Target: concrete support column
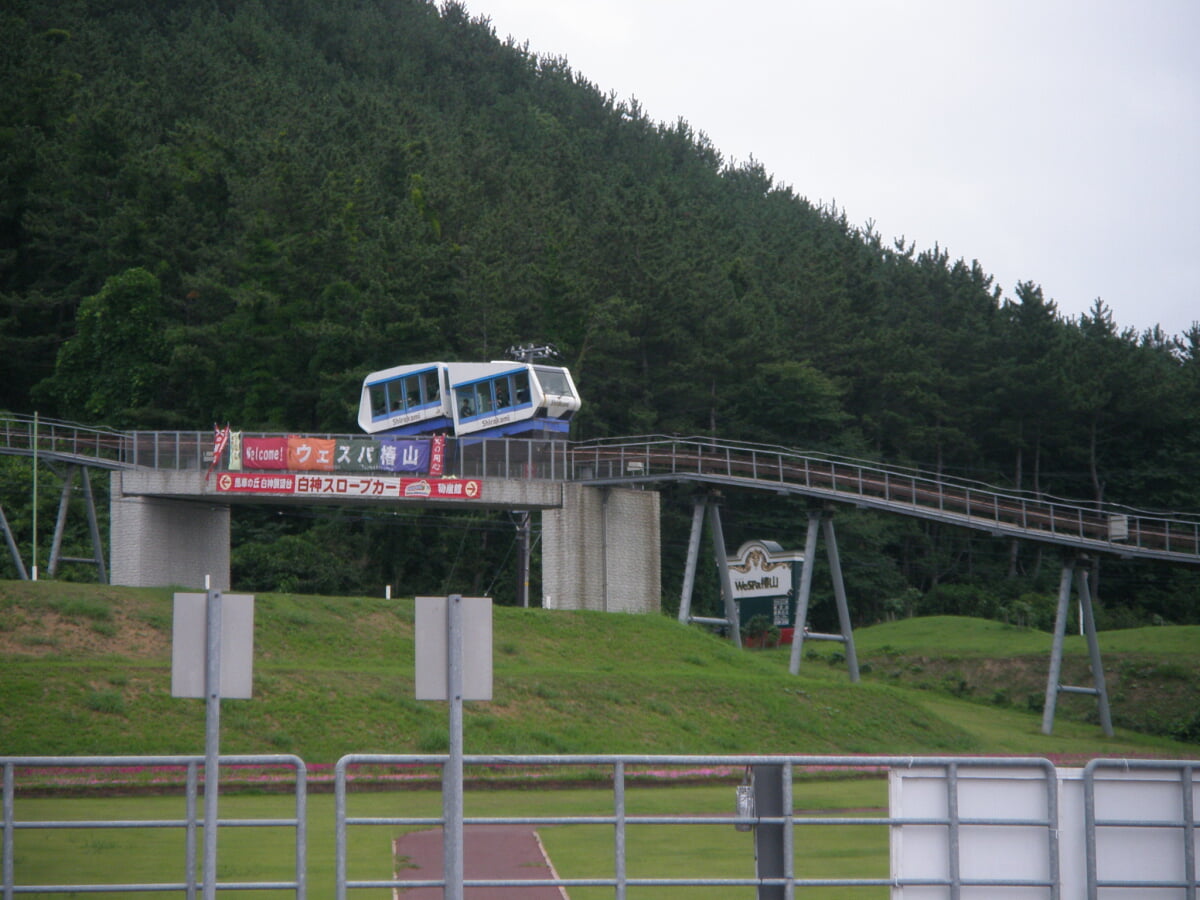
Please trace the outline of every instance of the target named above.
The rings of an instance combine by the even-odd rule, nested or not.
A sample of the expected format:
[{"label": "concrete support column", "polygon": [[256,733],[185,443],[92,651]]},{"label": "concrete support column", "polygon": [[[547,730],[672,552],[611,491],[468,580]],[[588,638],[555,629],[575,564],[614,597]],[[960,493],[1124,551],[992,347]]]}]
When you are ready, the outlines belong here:
[{"label": "concrete support column", "polygon": [[542,511],[542,565],[543,605],[547,608],[647,613],[661,610],[661,559],[659,525],[660,500],[658,492],[565,483],[561,508]]},{"label": "concrete support column", "polygon": [[110,567],[112,584],[139,587],[178,586],[196,589],[205,589],[205,576],[211,576],[211,589],[224,591],[230,590],[230,510],[227,505],[201,501],[164,499],[160,497],[127,495],[123,490],[123,471],[114,471],[111,477]]}]

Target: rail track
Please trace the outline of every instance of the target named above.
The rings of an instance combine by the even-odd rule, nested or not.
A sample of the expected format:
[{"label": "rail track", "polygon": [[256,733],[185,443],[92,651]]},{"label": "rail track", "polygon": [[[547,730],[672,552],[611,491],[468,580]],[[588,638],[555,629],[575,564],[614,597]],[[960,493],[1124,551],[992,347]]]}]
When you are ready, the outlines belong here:
[{"label": "rail track", "polygon": [[691,439],[627,440],[573,445],[574,480],[596,483],[640,483],[687,480],[799,495],[826,502],[846,503],[1011,536],[1125,556],[1200,563],[1200,515],[1139,511],[1117,506],[1102,506],[1006,491],[984,484],[941,478],[928,473],[875,463],[768,447]]}]

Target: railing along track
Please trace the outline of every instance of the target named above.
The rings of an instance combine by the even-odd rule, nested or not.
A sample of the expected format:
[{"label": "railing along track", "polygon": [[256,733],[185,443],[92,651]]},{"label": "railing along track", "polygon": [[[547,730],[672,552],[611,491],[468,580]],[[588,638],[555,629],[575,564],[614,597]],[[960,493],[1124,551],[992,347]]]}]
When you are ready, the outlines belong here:
[{"label": "railing along track", "polygon": [[640,483],[675,480],[687,480],[760,489],[873,508],[986,531],[1103,552],[1200,563],[1200,517],[1139,511],[1116,506],[1097,507],[1019,492],[1007,492],[982,484],[943,478],[917,471],[843,458],[747,445],[716,444],[692,439],[667,441],[632,439],[618,443],[603,442],[575,445],[573,479],[591,483]]},{"label": "railing along track", "polygon": [[[570,443],[548,455],[551,465],[534,467],[529,460],[546,456],[547,442],[516,439],[448,442],[449,452],[457,454],[459,473],[474,477],[565,480],[595,485],[633,485],[669,481],[690,481],[803,496],[819,502],[844,503],[1088,551],[1200,564],[1200,515],[1153,512],[1052,498],[875,462],[738,442],[653,436]],[[206,431],[113,431],[21,416],[0,417],[0,453],[35,455],[100,468],[204,469],[212,463],[213,434]],[[327,438],[362,440],[364,436],[320,435]]]}]

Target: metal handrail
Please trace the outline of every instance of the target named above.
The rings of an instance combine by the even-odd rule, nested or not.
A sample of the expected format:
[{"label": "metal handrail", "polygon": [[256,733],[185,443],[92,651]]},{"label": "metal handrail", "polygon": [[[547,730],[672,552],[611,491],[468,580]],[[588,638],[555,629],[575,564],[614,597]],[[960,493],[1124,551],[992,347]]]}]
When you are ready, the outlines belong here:
[{"label": "metal handrail", "polygon": [[108,429],[88,427],[52,419],[15,414],[0,415],[0,451],[8,454],[29,456],[38,455],[82,462],[105,468],[115,468],[123,465],[122,450],[125,436],[123,432]]},{"label": "metal handrail", "polygon": [[[973,482],[943,479],[927,474],[823,454],[819,456],[750,445],[735,446],[707,440],[655,438],[647,441],[611,440],[573,445],[574,479],[597,484],[687,479],[774,490],[882,509],[995,532],[1121,554],[1200,562],[1200,516],[1165,513],[1146,513],[1115,505],[1089,506],[1016,492],[1003,491]],[[637,473],[630,472],[630,462],[638,462]]]},{"label": "metal handrail", "polygon": [[1053,503],[1094,512],[1122,513],[1135,516],[1168,517],[1182,521],[1200,523],[1200,514],[1178,513],[1143,509],[1122,504],[1104,503],[1098,505],[1089,501],[1079,501],[1040,492],[1010,488],[1000,488],[988,482],[951,475],[934,473],[919,468],[836,454],[821,450],[790,448],[782,446],[724,439],[716,440],[704,437],[681,437],[652,435],[644,437],[632,436],[591,439],[572,443],[572,451],[578,457],[600,448],[608,451],[625,449],[626,458],[634,458],[646,454],[656,447],[691,447],[718,448],[722,455],[728,451],[740,452],[743,459],[768,458],[801,462],[823,462],[829,465],[895,479],[911,479],[983,492],[1017,500],[1041,503]]},{"label": "metal handrail", "polygon": [[[464,477],[574,481],[590,484],[637,484],[668,480],[697,481],[770,490],[859,505],[1004,534],[1122,555],[1200,562],[1200,515],[1139,510],[1122,505],[1081,503],[1023,491],[1001,489],[979,482],[816,451],[800,451],[746,442],[653,435],[646,437],[609,438],[580,442],[544,442],[520,438],[447,440],[447,453],[456,460],[457,474]],[[210,467],[215,436],[209,431],[112,431],[20,416],[0,418],[0,452],[31,454],[37,451],[98,466],[196,470]],[[295,434],[286,436],[362,442],[365,435]],[[247,432],[242,437],[284,437],[278,434]]]}]

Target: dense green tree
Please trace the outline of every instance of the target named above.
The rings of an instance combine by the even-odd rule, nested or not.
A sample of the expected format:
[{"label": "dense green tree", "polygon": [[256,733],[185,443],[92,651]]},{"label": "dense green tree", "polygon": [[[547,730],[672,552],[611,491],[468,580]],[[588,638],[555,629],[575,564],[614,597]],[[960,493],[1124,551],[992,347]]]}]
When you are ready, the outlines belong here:
[{"label": "dense green tree", "polygon": [[139,267],[108,279],[100,292],[82,301],[76,319],[76,334],[60,349],[55,376],[38,387],[41,392],[55,398],[68,414],[79,420],[101,421],[118,426],[138,425],[155,405],[166,361],[166,348],[163,336],[164,315],[161,283],[154,275]]}]

